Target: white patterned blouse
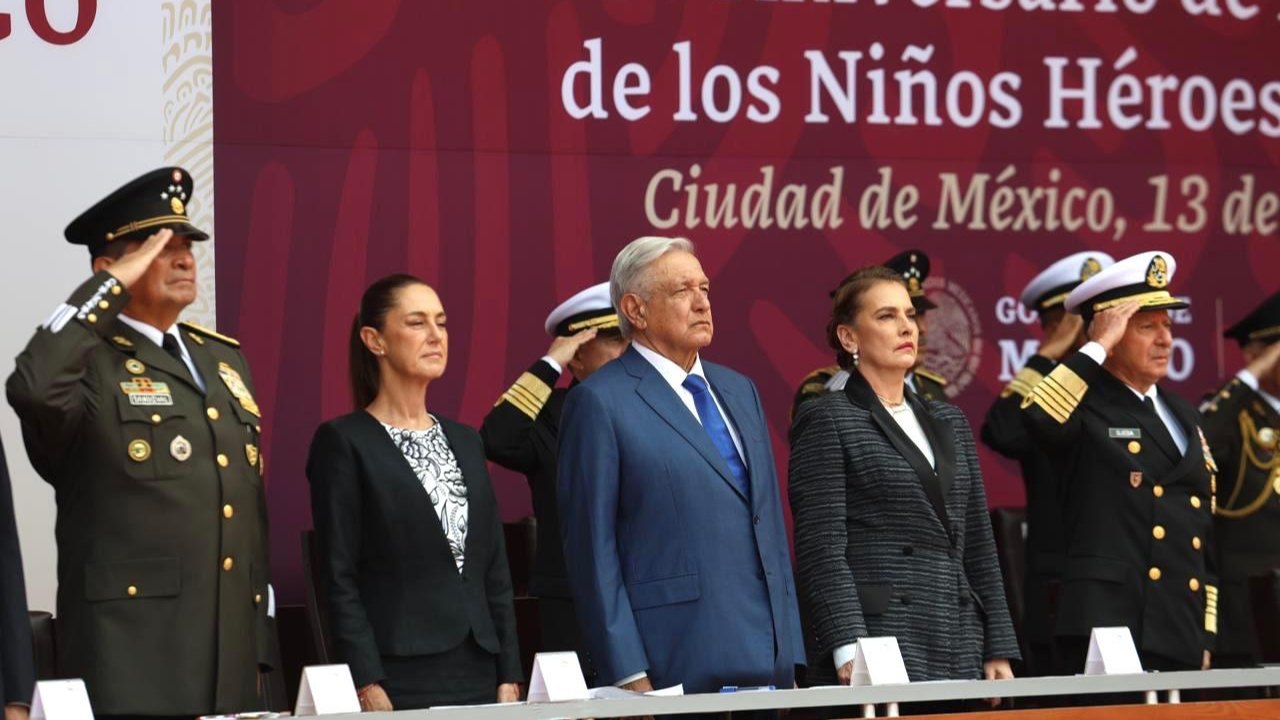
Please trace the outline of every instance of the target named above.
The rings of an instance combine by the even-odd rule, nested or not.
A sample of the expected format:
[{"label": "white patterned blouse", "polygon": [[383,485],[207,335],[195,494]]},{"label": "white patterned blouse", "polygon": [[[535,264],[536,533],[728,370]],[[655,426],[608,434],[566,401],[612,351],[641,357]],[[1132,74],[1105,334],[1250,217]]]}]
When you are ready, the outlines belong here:
[{"label": "white patterned blouse", "polygon": [[460,467],[439,422],[432,416],[436,422],[431,428],[424,430],[405,429],[382,423],[394,443],[400,450],[428,494],[448,542],[459,572],[463,569],[468,522],[468,503],[467,490]]}]

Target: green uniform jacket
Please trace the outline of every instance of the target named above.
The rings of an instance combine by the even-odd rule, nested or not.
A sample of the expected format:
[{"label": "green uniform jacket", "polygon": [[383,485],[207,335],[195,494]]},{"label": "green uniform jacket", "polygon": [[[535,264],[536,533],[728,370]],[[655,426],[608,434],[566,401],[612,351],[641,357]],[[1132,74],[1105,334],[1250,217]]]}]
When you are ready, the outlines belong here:
[{"label": "green uniform jacket", "polygon": [[96,714],[192,715],[258,710],[257,671],[269,656],[267,518],[259,444],[260,422],[246,362],[232,340],[184,325],[180,334],[208,389],[203,394],[181,362],[116,318],[130,296],[116,279],[104,270],[76,290],[63,310],[74,317],[55,330],[40,327],[21,354],[7,384],[8,399],[20,418],[29,460],[56,492],[58,561],[57,640],[61,675],[84,678]]},{"label": "green uniform jacket", "polygon": [[1255,391],[1238,379],[1233,379],[1201,407],[1203,427],[1220,470],[1215,530],[1222,582],[1220,616],[1221,633],[1217,650],[1228,664],[1238,664],[1258,660],[1259,651],[1248,581],[1250,576],[1263,574],[1280,565],[1280,451],[1280,415]]},{"label": "green uniform jacket", "polygon": [[923,368],[916,368],[912,373],[914,385],[917,395],[926,400],[949,403],[950,399],[944,389],[948,382],[943,376]]}]

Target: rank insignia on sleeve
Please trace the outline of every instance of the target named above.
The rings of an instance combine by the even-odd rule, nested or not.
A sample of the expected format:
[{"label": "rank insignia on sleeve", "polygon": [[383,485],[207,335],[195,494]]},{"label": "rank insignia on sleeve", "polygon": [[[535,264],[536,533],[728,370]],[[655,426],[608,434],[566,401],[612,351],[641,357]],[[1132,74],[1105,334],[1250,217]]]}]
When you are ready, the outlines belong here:
[{"label": "rank insignia on sleeve", "polygon": [[226,362],[220,362],[218,368],[219,375],[228,389],[244,409],[257,417],[261,416],[259,407],[249,391],[240,374]]}]

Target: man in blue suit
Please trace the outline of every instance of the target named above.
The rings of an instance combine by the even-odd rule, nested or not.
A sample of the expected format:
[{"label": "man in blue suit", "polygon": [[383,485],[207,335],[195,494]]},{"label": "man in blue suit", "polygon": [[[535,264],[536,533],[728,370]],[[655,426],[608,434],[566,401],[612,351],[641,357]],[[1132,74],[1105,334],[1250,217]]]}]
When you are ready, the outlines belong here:
[{"label": "man in blue suit", "polygon": [[583,632],[602,680],[637,691],[683,683],[686,693],[715,692],[725,685],[793,687],[795,666],[804,663],[804,650],[774,461],[760,401],[753,383],[738,373],[698,358],[714,335],[707,279],[688,240],[648,237],[632,241],[615,259],[609,287],[622,332],[632,340],[631,348],[568,393],[560,431],[558,498],[568,573]]}]

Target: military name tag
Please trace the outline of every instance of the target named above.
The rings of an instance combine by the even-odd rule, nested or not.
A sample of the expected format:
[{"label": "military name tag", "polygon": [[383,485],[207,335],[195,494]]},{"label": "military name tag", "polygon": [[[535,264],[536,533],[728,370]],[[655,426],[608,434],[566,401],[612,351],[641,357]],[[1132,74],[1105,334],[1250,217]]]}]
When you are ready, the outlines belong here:
[{"label": "military name tag", "polygon": [[1141,439],[1141,433],[1139,428],[1119,428],[1113,427],[1108,429],[1109,437],[1115,439]]},{"label": "military name tag", "polygon": [[131,405],[136,406],[173,406],[173,401],[167,383],[152,381],[148,378],[141,377],[120,383],[121,389],[127,396]]}]

